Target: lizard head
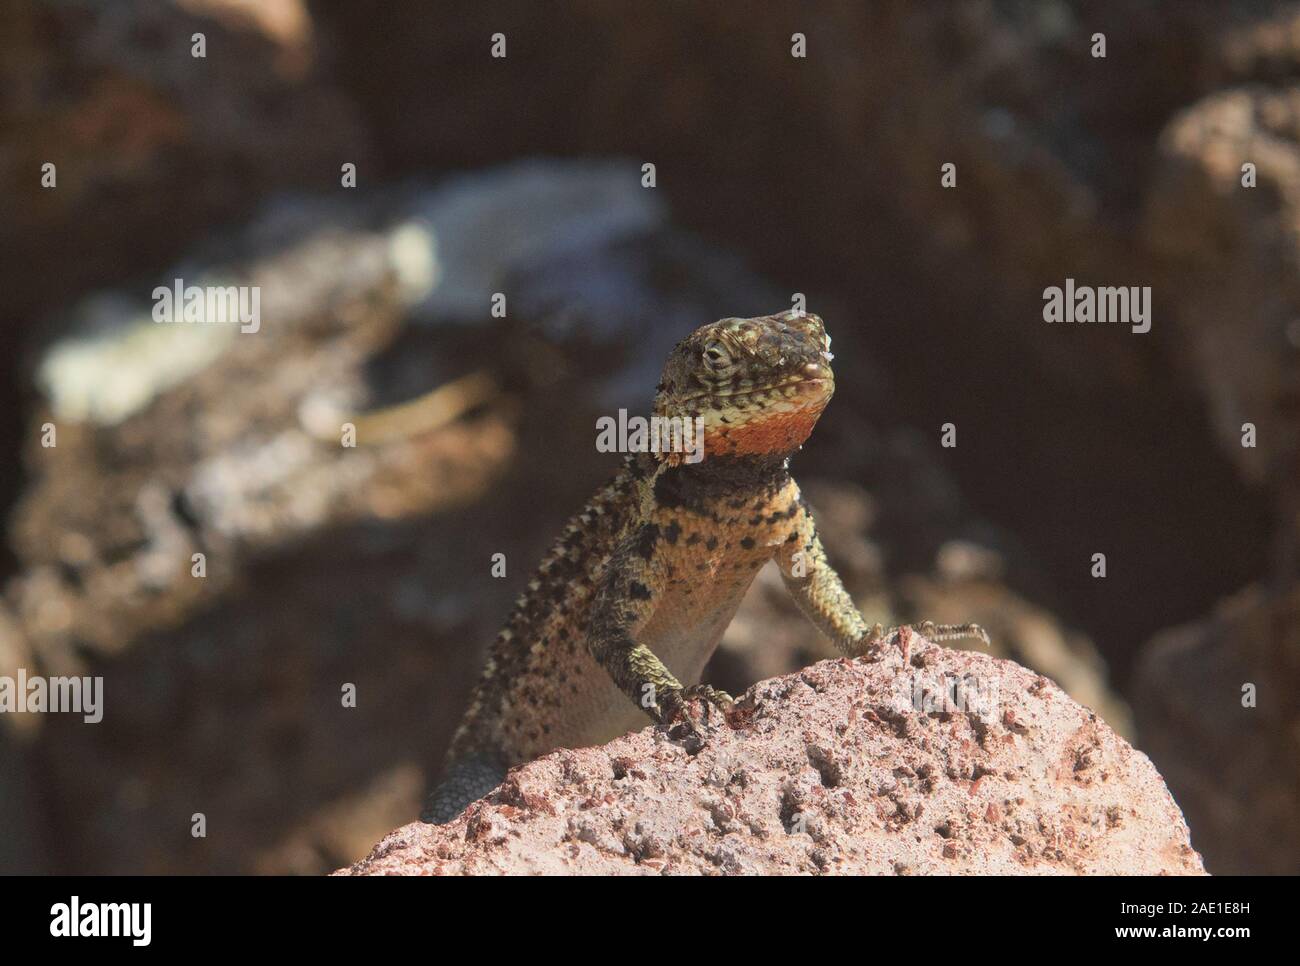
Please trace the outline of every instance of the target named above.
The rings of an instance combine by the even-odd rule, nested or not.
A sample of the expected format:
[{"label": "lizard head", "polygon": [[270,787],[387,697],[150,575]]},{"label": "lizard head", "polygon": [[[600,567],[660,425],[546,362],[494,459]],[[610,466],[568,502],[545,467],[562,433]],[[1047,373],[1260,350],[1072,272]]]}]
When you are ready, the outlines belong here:
[{"label": "lizard head", "polygon": [[834,390],[830,343],[822,321],[817,315],[790,312],[747,319],[728,318],[703,326],[677,344],[667,361],[655,400],[654,415],[703,419],[705,456],[781,456],[793,453],[805,442]]}]

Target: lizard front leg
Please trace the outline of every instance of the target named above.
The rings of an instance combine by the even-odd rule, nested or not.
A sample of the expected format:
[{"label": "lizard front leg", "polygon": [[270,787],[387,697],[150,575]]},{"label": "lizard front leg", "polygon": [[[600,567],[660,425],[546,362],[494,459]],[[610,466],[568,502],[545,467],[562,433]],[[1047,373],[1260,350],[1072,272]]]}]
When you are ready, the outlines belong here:
[{"label": "lizard front leg", "polygon": [[792,520],[793,530],[775,554],[785,585],[801,609],[820,630],[827,635],[841,652],[854,657],[878,652],[884,646],[896,644],[902,648],[906,660],[910,632],[915,631],[932,642],[973,637],[989,642],[988,634],[977,624],[941,625],[929,621],[886,629],[879,624],[867,625],[827,558],[807,504],[800,498],[798,511]]},{"label": "lizard front leg", "polygon": [[647,522],[628,536],[612,554],[595,596],[587,636],[588,650],[617,685],[636,705],[657,722],[670,722],[687,713],[692,698],[703,698],[707,706],[724,706],[731,703],[731,696],[705,685],[683,686],[655,653],[638,638],[655,612],[659,590],[663,585],[663,569],[657,555],[660,536],[658,526]]}]

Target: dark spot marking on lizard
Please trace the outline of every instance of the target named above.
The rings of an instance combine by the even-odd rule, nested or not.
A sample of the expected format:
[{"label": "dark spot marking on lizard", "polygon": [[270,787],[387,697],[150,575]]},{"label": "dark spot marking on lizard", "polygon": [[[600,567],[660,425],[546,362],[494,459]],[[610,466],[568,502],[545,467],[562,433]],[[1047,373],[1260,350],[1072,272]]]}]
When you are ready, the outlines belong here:
[{"label": "dark spot marking on lizard", "polygon": [[671,545],[675,545],[681,532],[681,528],[676,521],[672,521],[663,531],[664,539]]},{"label": "dark spot marking on lizard", "polygon": [[637,581],[631,581],[628,586],[628,594],[631,599],[642,600],[647,600],[651,599],[652,595],[649,589],[643,584]]},{"label": "dark spot marking on lizard", "polygon": [[657,525],[651,523],[643,525],[637,539],[636,551],[646,561],[653,559],[655,547],[659,539],[660,533]]},{"label": "dark spot marking on lizard", "polygon": [[685,543],[688,546],[693,546],[699,543],[703,537],[697,532],[689,535]]},{"label": "dark spot marking on lizard", "polygon": [[716,536],[710,536],[705,544],[707,550],[715,550],[718,544],[718,540]]},{"label": "dark spot marking on lizard", "polygon": [[785,542],[787,543],[796,541],[799,537],[798,531],[792,531],[787,538]]},{"label": "dark spot marking on lizard", "polygon": [[755,540],[751,537],[744,537],[740,542],[740,546],[745,549],[752,549],[755,545]]},{"label": "dark spot marking on lizard", "polygon": [[634,455],[629,455],[624,464],[628,474],[632,480],[638,480],[643,479],[646,475],[646,465]]}]

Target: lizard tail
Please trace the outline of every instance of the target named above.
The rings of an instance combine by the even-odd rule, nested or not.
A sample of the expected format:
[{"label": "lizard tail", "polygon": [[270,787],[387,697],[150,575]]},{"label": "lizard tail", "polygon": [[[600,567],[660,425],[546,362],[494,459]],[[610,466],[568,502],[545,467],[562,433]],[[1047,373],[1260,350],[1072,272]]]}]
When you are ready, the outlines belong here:
[{"label": "lizard tail", "polygon": [[432,824],[444,824],[455,818],[471,803],[481,798],[499,785],[505,776],[507,769],[491,756],[474,755],[456,761],[450,765],[428,798],[420,816],[422,821]]}]

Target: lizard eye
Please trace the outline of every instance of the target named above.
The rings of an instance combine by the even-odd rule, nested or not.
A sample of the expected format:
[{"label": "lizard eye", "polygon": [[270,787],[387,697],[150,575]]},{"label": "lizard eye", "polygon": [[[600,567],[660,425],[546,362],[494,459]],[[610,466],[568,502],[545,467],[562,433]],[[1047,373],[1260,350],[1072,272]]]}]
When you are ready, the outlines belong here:
[{"label": "lizard eye", "polygon": [[730,354],[720,342],[711,342],[706,347],[703,354],[704,364],[709,368],[716,371],[727,367],[731,362]]}]

